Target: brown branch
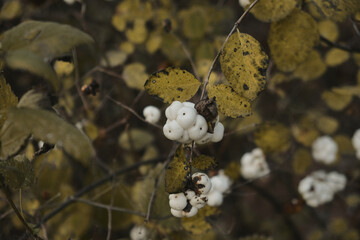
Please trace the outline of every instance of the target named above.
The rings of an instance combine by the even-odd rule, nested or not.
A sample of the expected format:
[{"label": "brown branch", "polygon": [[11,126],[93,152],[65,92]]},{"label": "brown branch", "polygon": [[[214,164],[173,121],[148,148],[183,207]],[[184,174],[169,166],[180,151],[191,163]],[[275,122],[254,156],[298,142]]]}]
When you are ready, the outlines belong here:
[{"label": "brown branch", "polygon": [[75,74],[75,83],[77,91],[80,97],[84,107],[86,111],[89,109],[89,106],[85,97],[82,91],[81,92],[80,82],[79,69],[77,55],[75,47],[72,52],[74,64]]},{"label": "brown branch", "polygon": [[206,78],[203,84],[204,85],[202,91],[200,99],[201,101],[203,98],[205,93],[206,87],[209,81],[210,76],[215,64],[219,57],[226,43],[230,37],[237,28],[241,22],[249,12],[257,3],[260,0],[255,0],[249,7],[249,8],[245,10],[245,11],[235,23],[233,27],[228,35],[225,40],[221,47],[221,48],[214,59],[212,63]]},{"label": "brown branch", "polygon": [[337,43],[335,43],[322,36],[320,36],[320,40],[326,44],[331,47],[337,48],[351,53],[353,52],[360,53],[360,49],[358,48],[351,48],[350,46],[344,45]]}]

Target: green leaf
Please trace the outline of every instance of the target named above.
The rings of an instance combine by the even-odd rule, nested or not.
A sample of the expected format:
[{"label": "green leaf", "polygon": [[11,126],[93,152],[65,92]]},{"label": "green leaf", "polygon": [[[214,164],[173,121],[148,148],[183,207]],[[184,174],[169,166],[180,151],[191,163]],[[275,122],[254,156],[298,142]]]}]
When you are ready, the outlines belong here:
[{"label": "green leaf", "polygon": [[4,123],[6,119],[6,111],[9,107],[16,106],[18,99],[14,94],[11,89],[10,85],[7,84],[5,79],[2,74],[1,76],[0,74],[0,128]]},{"label": "green leaf", "polygon": [[5,59],[5,64],[9,67],[13,69],[24,70],[36,75],[42,77],[47,80],[51,83],[55,90],[59,90],[59,82],[57,76],[55,72],[50,65],[43,60],[43,58],[28,50],[16,50],[7,52]]},{"label": "green leaf", "polygon": [[4,161],[0,161],[0,173],[4,178],[6,185],[7,185],[14,189],[18,189],[24,186],[25,187],[30,186],[33,182],[34,178],[34,174],[32,165],[28,159],[23,155],[17,155],[17,156]]},{"label": "green leaf", "polygon": [[229,117],[235,118],[242,117],[250,116],[252,111],[251,108],[251,103],[245,98],[236,93],[231,87],[223,84],[219,84],[221,85],[208,86],[208,93],[210,98],[215,97],[218,108],[219,111]]},{"label": "green leaf", "polygon": [[217,165],[217,164],[215,161],[214,157],[209,156],[205,155],[200,155],[196,157],[192,160],[192,165],[193,167],[198,169],[202,171],[205,171],[210,169],[214,169]]},{"label": "green leaf", "polygon": [[42,92],[37,91],[32,89],[25,93],[21,98],[17,106],[19,108],[26,107],[24,108],[47,109],[52,109],[51,103],[50,100],[46,94]]},{"label": "green leaf", "polygon": [[148,132],[141,129],[134,128],[127,131],[125,131],[120,135],[119,140],[119,145],[123,148],[127,150],[141,150],[148,146],[152,143],[154,139],[154,135]]},{"label": "green leaf", "polygon": [[188,100],[195,95],[198,90],[200,83],[194,76],[194,75],[186,71],[179,68],[170,67],[165,69],[158,72],[154,73],[146,80],[145,85],[145,89],[149,94],[159,98],[166,103],[170,103],[177,100],[183,102]]},{"label": "green leaf", "polygon": [[20,50],[21,49],[30,51],[46,59],[50,59],[62,56],[69,52],[73,48],[79,45],[93,43],[93,39],[87,34],[71,26],[52,22],[30,21],[26,21],[9,30],[4,33],[1,42],[3,50],[8,51]]},{"label": "green leaf", "polygon": [[35,139],[43,141],[47,143],[56,145],[78,160],[85,164],[88,163],[89,158],[93,157],[95,153],[89,140],[82,132],[53,113],[41,109],[19,108],[13,108],[8,110],[8,118],[0,133],[0,140],[2,144],[1,154],[4,158],[15,153],[11,146],[13,142],[23,142],[25,136],[32,135]]},{"label": "green leaf", "polygon": [[190,9],[186,10],[183,11],[179,14],[182,20],[182,29],[183,33],[187,38],[192,39],[199,39],[203,37],[206,31],[208,25],[208,21],[206,11],[205,13],[204,8],[195,6]]},{"label": "green leaf", "polygon": [[171,194],[174,193],[178,193],[184,191],[185,186],[187,181],[187,177],[190,173],[190,168],[188,164],[188,162],[184,154],[184,152],[182,146],[180,145],[176,151],[175,155],[172,162],[171,162],[167,168],[165,175],[165,191]]},{"label": "green leaf", "polygon": [[125,66],[124,69],[122,76],[123,76],[125,82],[129,88],[135,88],[133,89],[143,90],[144,88],[144,84],[148,77],[148,75],[146,72],[146,68],[143,64],[138,62],[134,62]]},{"label": "green leaf", "polygon": [[270,29],[268,40],[268,42],[272,56],[278,68],[282,71],[288,72],[294,70],[298,64],[304,61],[313,47],[319,40],[319,34],[316,21],[306,12],[298,10],[294,10],[291,15],[280,21],[272,23]]},{"label": "green leaf", "polygon": [[220,57],[221,68],[225,76],[234,90],[242,96],[250,100],[254,100],[265,87],[266,83],[266,72],[268,65],[268,57],[261,47],[259,42],[251,36],[245,33],[241,33],[237,32],[237,33],[232,34],[226,43]]}]

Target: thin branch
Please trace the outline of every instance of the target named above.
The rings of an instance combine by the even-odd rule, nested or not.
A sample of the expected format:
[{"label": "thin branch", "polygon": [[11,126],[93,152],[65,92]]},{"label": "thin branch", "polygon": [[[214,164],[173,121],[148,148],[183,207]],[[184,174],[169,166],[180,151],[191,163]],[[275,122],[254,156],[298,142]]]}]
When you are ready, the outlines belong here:
[{"label": "thin branch", "polygon": [[14,211],[13,209],[10,209],[4,213],[0,216],[0,221],[6,217]]},{"label": "thin branch", "polygon": [[33,230],[28,224],[16,206],[11,197],[11,193],[7,186],[6,185],[2,176],[0,176],[0,181],[2,189],[5,195],[8,202],[14,211],[18,218],[30,234],[31,239],[35,239],[36,240],[41,239],[40,237],[35,234]]},{"label": "thin branch", "polygon": [[87,186],[86,186],[80,190],[72,196],[71,196],[61,204],[45,216],[35,227],[39,227],[41,224],[45,223],[71,204],[75,202],[75,198],[76,199],[80,197],[102,185],[113,179],[113,177],[123,174],[138,168],[139,167],[145,165],[157,163],[163,160],[162,158],[157,158],[159,159],[154,159],[146,161],[138,162],[132,165],[123,168],[118,170],[113,173],[110,174]]},{"label": "thin branch", "polygon": [[172,32],[171,34],[175,37],[180,44],[191,65],[195,76],[197,78],[199,77],[196,66],[193,60],[190,52],[187,48],[184,43],[177,35]]},{"label": "thin branch", "polygon": [[77,55],[75,47],[72,52],[74,64],[75,74],[75,83],[77,91],[80,97],[84,107],[86,111],[89,109],[89,106],[85,97],[82,91],[81,92],[80,82],[79,69]]},{"label": "thin branch", "polygon": [[148,122],[137,113],[131,108],[122,103],[118,101],[117,101],[109,96],[107,94],[106,98],[107,98],[118,105],[132,113],[132,114],[142,121],[153,126],[157,128],[162,129],[162,127],[156,124]]},{"label": "thin branch", "polygon": [[203,98],[205,93],[206,87],[209,81],[210,76],[215,64],[219,57],[226,43],[232,34],[237,28],[241,22],[249,12],[257,3],[260,0],[255,0],[249,7],[249,8],[245,10],[245,11],[235,23],[233,27],[228,35],[225,40],[215,58],[212,63],[207,76],[204,82],[202,91],[200,99],[201,101]]},{"label": "thin branch", "polygon": [[348,46],[339,44],[337,43],[335,43],[329,40],[322,36],[320,36],[320,40],[326,44],[331,47],[337,48],[345,51],[351,52],[355,52],[360,53],[360,49],[358,48],[352,48]]}]

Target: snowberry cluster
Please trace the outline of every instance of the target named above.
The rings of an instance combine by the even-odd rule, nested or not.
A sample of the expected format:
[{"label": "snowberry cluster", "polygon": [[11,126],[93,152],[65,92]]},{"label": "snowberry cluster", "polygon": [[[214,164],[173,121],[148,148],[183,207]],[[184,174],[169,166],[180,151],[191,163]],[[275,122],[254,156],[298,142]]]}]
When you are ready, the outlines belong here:
[{"label": "snowberry cluster", "polygon": [[130,234],[130,239],[133,240],[147,240],[148,238],[148,230],[145,226],[141,225],[136,225],[131,229]]},{"label": "snowberry cluster", "polygon": [[143,109],[143,114],[145,118],[146,121],[153,124],[157,123],[159,121],[161,114],[160,110],[157,107],[149,105]]},{"label": "snowberry cluster", "polygon": [[346,184],[346,178],[344,175],[334,171],[327,174],[324,170],[320,170],[314,172],[300,181],[298,188],[298,190],[308,205],[312,207],[316,207],[327,202],[330,202],[333,198],[335,193],[344,189]]},{"label": "snowberry cluster", "polygon": [[210,191],[208,194],[208,200],[207,204],[210,206],[214,207],[219,206],[222,204],[223,200],[223,194],[229,192],[232,182],[230,178],[225,174],[223,170],[220,170],[218,174],[218,175],[211,177],[210,179],[212,186]]},{"label": "snowberry cluster", "polygon": [[319,162],[321,162],[325,164],[330,164],[334,162],[335,162],[338,149],[337,143],[329,136],[321,136],[323,137],[318,137],[312,144],[312,155],[315,160]]},{"label": "snowberry cluster", "polygon": [[198,172],[193,174],[192,177],[193,189],[187,189],[184,194],[183,192],[169,195],[169,204],[171,208],[171,212],[173,216],[178,217],[192,217],[196,215],[199,209],[205,206],[208,201],[208,194],[212,186],[211,182],[209,178],[206,174]]},{"label": "snowberry cluster", "polygon": [[251,152],[245,153],[242,157],[240,161],[241,163],[241,173],[244,178],[249,180],[258,178],[267,175],[270,171],[263,152],[260,148],[255,148]]},{"label": "snowberry cluster", "polygon": [[166,124],[164,125],[163,130],[164,134],[168,139],[177,141],[188,144],[194,141],[198,144],[204,144],[211,141],[214,142],[218,142],[222,140],[224,131],[224,127],[222,123],[220,123],[218,118],[215,124],[213,133],[208,132],[208,123],[202,115],[198,114],[195,108],[195,104],[190,102],[183,102],[175,101],[166,109],[165,114],[167,118]]},{"label": "snowberry cluster", "polygon": [[352,143],[356,151],[356,156],[359,160],[360,158],[360,129],[357,129],[354,134],[352,138]]}]

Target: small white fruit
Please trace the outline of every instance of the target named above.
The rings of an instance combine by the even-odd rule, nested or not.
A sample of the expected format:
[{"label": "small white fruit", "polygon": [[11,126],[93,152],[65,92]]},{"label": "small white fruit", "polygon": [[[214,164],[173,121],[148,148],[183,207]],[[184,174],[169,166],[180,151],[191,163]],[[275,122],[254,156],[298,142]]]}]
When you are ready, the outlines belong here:
[{"label": "small white fruit", "polygon": [[207,122],[206,121],[204,117],[198,114],[196,117],[196,119],[194,125],[188,129],[188,133],[190,138],[193,140],[199,140],[206,135],[208,128]]},{"label": "small white fruit", "polygon": [[206,174],[199,172],[192,174],[192,180],[196,187],[198,192],[201,194],[207,194],[210,190],[212,185],[210,180],[208,176]]},{"label": "small white fruit", "polygon": [[183,102],[183,106],[193,108],[195,109],[195,104],[191,102]]},{"label": "small white fruit", "polygon": [[217,191],[213,191],[208,194],[208,200],[207,204],[210,206],[214,207],[216,206],[220,206],[222,204],[223,200],[223,194],[221,192]]},{"label": "small white fruit", "polygon": [[166,137],[171,140],[177,140],[183,135],[184,131],[182,127],[176,122],[178,121],[172,120],[168,120],[164,126],[163,128],[163,132]]},{"label": "small white fruit", "polygon": [[182,107],[178,112],[178,114],[176,118],[176,120],[181,127],[186,130],[187,129],[191,127],[195,122],[197,114],[196,110],[194,108],[186,107]]},{"label": "small white fruit", "polygon": [[183,104],[182,103],[178,101],[175,101],[166,109],[165,114],[167,118],[167,119],[174,120],[176,119],[178,112],[183,106]]},{"label": "small white fruit", "polygon": [[218,122],[215,124],[214,131],[211,141],[214,142],[218,142],[222,140],[223,139],[224,131],[224,127],[222,123]]},{"label": "small white fruit", "polygon": [[144,226],[140,225],[133,227],[130,232],[130,239],[133,240],[144,240],[148,239],[148,230]]},{"label": "small white fruit", "polygon": [[195,192],[189,189],[187,191],[186,189],[185,195],[188,200],[190,200],[196,195]]},{"label": "small white fruit", "polygon": [[182,143],[187,143],[185,144],[190,143],[191,143],[192,140],[190,138],[187,130],[186,129],[183,133],[183,135],[177,140]]},{"label": "small white fruit", "polygon": [[169,197],[169,204],[171,208],[179,211],[183,210],[186,207],[187,203],[187,199],[184,194],[184,193],[180,192],[182,193],[170,194]]},{"label": "small white fruit", "polygon": [[230,179],[225,175],[223,174],[224,175],[220,175],[214,176],[210,179],[212,184],[212,191],[217,191],[223,193],[229,190],[231,183]]},{"label": "small white fruit", "polygon": [[182,210],[182,215],[186,217],[192,217],[196,215],[198,211],[199,210],[195,207],[193,205],[189,212],[183,211]]},{"label": "small white fruit", "polygon": [[160,110],[157,107],[149,105],[150,106],[145,107],[143,111],[143,115],[144,115],[146,121],[153,124],[158,122],[160,118],[161,114]]},{"label": "small white fruit", "polygon": [[196,195],[190,200],[190,204],[194,207],[196,207],[198,209],[203,208],[206,204],[208,200],[207,195],[201,194],[203,195],[198,196]]},{"label": "small white fruit", "polygon": [[210,142],[212,140],[213,134],[207,132],[201,139],[196,141],[197,144],[204,144]]},{"label": "small white fruit", "polygon": [[176,217],[180,218],[184,216],[181,210],[179,210],[181,211],[177,210],[171,208],[170,210],[172,215],[175,217]]}]

